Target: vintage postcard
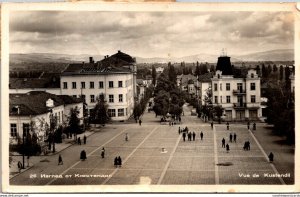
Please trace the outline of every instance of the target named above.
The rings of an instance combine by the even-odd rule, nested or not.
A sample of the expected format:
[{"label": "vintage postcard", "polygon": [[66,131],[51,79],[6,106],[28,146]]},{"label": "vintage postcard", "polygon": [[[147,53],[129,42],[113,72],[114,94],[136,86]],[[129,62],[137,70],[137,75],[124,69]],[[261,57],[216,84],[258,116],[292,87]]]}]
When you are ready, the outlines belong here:
[{"label": "vintage postcard", "polygon": [[1,117],[2,151],[2,188],[6,192],[169,192],[299,192],[299,166],[296,147],[295,124],[297,103],[295,98],[299,61],[296,56],[299,46],[299,11],[296,3],[165,3],[64,3],[4,4],[1,9]]}]

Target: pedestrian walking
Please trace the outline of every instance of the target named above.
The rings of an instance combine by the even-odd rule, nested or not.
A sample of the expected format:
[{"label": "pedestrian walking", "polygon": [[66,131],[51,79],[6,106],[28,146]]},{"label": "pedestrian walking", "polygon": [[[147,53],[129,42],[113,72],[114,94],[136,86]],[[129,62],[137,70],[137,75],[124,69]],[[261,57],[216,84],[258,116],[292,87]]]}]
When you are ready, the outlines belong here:
[{"label": "pedestrian walking", "polygon": [[229,144],[226,144],[226,148],[227,154],[229,152],[230,148],[229,149]]},{"label": "pedestrian walking", "polygon": [[213,122],[211,122],[211,129],[213,129]]},{"label": "pedestrian walking", "polygon": [[18,169],[20,174],[21,170],[23,167],[22,163],[19,161],[18,162]]},{"label": "pedestrian walking", "polygon": [[81,145],[81,141],[80,137],[78,137],[78,141],[77,139],[79,145]]},{"label": "pedestrian walking", "polygon": [[105,151],[104,146],[101,151],[101,157],[104,158],[105,156]]},{"label": "pedestrian walking", "polygon": [[249,131],[250,128],[250,122],[248,120],[247,127]]},{"label": "pedestrian walking", "polygon": [[233,137],[231,133],[230,133],[229,137],[229,141],[232,142],[232,137]]},{"label": "pedestrian walking", "polygon": [[87,137],[86,136],[85,134],[83,140],[84,140],[84,144],[86,144]]},{"label": "pedestrian walking", "polygon": [[247,150],[247,142],[244,142],[244,146],[243,147],[244,151]]},{"label": "pedestrian walking", "polygon": [[195,132],[192,133],[193,141],[195,141],[195,136],[196,136]]},{"label": "pedestrian walking", "polygon": [[63,162],[61,154],[59,154],[58,161],[58,165],[63,165]]},{"label": "pedestrian walking", "polygon": [[181,122],[181,117],[179,115],[179,122]]},{"label": "pedestrian walking", "polygon": [[180,135],[181,131],[180,127],[179,126],[178,132]]},{"label": "pedestrian walking", "polygon": [[201,130],[200,137],[202,141],[203,138],[203,132]]},{"label": "pedestrian walking", "polygon": [[117,167],[118,167],[118,157],[115,157],[114,162],[114,166]]},{"label": "pedestrian walking", "polygon": [[183,132],[182,137],[183,135],[183,141],[185,141],[186,136],[186,132]]},{"label": "pedestrian walking", "polygon": [[128,141],[129,140],[128,133],[126,133],[125,136],[125,141]]},{"label": "pedestrian walking", "polygon": [[253,130],[256,130],[256,123],[253,123]]},{"label": "pedestrian walking", "polygon": [[142,122],[141,118],[140,120],[139,118],[139,124],[141,127]]},{"label": "pedestrian walking", "polygon": [[222,148],[225,148],[225,139],[223,137],[222,142]]},{"label": "pedestrian walking", "polygon": [[122,165],[122,160],[120,156],[118,158],[118,164],[120,168]]},{"label": "pedestrian walking", "polygon": [[269,157],[269,162],[272,163],[274,159],[274,156],[272,152],[271,151],[268,157]]},{"label": "pedestrian walking", "polygon": [[192,135],[190,131],[188,134],[188,140],[191,141]]},{"label": "pedestrian walking", "polygon": [[233,140],[236,144],[236,140],[237,136],[235,132],[233,136]]},{"label": "pedestrian walking", "polygon": [[83,161],[87,159],[85,150],[82,150],[80,155],[80,159]]},{"label": "pedestrian walking", "polygon": [[229,130],[229,122],[226,123],[227,126],[227,130]]},{"label": "pedestrian walking", "polygon": [[250,150],[250,141],[247,141],[247,150],[251,151]]}]

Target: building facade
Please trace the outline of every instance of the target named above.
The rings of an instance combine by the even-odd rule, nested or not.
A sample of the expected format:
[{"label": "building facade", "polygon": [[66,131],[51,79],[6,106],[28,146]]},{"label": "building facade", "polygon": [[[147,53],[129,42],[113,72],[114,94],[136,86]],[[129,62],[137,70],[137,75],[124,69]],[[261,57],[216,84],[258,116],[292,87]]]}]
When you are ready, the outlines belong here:
[{"label": "building facade", "polygon": [[[257,74],[255,70],[251,69],[247,71],[246,75],[235,75],[231,68],[228,69],[229,66],[231,67],[230,61],[229,62],[230,65],[226,65],[219,64],[218,69],[215,74],[211,80],[212,86],[212,99],[213,105],[220,105],[224,110],[224,116],[226,121],[233,121],[258,120],[262,115],[261,102],[260,83],[260,79]],[[228,63],[229,57],[226,57],[224,61]],[[224,70],[226,74],[222,74]]]}]

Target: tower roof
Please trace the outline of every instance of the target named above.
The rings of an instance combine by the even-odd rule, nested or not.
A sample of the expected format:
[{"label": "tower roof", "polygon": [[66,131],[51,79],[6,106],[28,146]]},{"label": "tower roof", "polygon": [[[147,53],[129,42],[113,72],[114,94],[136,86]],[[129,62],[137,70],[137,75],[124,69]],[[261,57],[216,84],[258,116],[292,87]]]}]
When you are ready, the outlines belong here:
[{"label": "tower roof", "polygon": [[218,70],[222,71],[222,75],[231,75],[233,74],[232,70],[232,66],[230,61],[230,57],[226,56],[222,56],[218,57],[218,60],[216,70]]}]

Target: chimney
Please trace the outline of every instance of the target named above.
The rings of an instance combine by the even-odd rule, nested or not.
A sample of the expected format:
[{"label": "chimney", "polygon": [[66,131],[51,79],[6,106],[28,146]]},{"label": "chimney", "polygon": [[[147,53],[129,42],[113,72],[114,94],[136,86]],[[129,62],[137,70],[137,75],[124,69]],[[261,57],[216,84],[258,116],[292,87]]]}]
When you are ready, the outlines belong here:
[{"label": "chimney", "polygon": [[89,57],[89,62],[93,64],[94,62],[93,57]]},{"label": "chimney", "polygon": [[118,54],[119,53],[122,51],[118,50]]}]

